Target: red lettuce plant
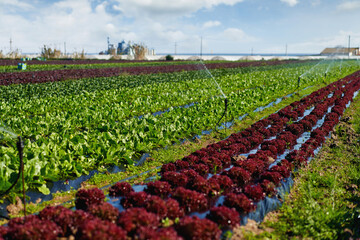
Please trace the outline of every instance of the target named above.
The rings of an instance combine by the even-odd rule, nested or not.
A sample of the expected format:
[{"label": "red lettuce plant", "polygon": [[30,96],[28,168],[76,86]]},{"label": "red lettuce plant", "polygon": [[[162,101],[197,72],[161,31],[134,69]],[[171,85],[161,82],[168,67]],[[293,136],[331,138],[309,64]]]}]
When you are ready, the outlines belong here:
[{"label": "red lettuce plant", "polygon": [[252,148],[254,148],[261,144],[262,143],[264,139],[262,135],[258,133],[256,133],[256,134],[249,137],[247,139],[250,143]]},{"label": "red lettuce plant", "polygon": [[5,236],[8,232],[9,228],[4,226],[0,226],[0,239],[3,240],[3,236],[4,238]]},{"label": "red lettuce plant", "polygon": [[260,184],[260,185],[265,193],[266,193],[267,196],[271,197],[275,195],[277,191],[276,192],[276,187],[274,183],[266,179],[264,179]]},{"label": "red lettuce plant", "polygon": [[167,214],[167,209],[166,202],[161,198],[157,196],[150,196],[147,201],[146,201],[144,206],[147,211],[150,212],[157,214],[157,215],[160,219],[164,218]]},{"label": "red lettuce plant", "polygon": [[159,218],[155,215],[157,214],[147,212],[145,209],[141,208],[130,208],[120,213],[117,222],[118,225],[131,235],[134,234],[139,227],[144,226],[155,229],[158,227],[159,223]]},{"label": "red lettuce plant", "polygon": [[4,237],[6,239],[23,239],[36,240],[40,239],[49,240],[56,239],[59,237],[64,235],[61,230],[61,228],[51,221],[46,220],[42,220],[33,214],[32,217],[27,217],[25,223],[23,218],[15,220],[11,220],[9,223],[9,227]]},{"label": "red lettuce plant", "polygon": [[188,169],[190,165],[189,166],[189,162],[181,160],[178,160],[174,162],[175,165],[177,170]]},{"label": "red lettuce plant", "polygon": [[166,200],[167,212],[166,218],[167,216],[170,219],[174,219],[183,217],[185,213],[184,212],[183,208],[181,208],[179,202],[174,199],[170,198]]},{"label": "red lettuce plant", "polygon": [[251,176],[249,172],[242,168],[238,167],[234,167],[227,171],[224,171],[222,174],[227,176],[234,181],[234,183],[238,185],[239,186],[243,186],[249,183],[251,179]]},{"label": "red lettuce plant", "polygon": [[207,151],[205,150],[207,149],[200,149],[202,150],[198,150],[193,153],[192,154],[199,157],[200,158],[204,157],[208,157],[209,155]]},{"label": "red lettuce plant", "polygon": [[126,232],[121,228],[115,224],[111,222],[101,220],[97,218],[94,218],[96,219],[86,221],[80,225],[80,226],[76,234],[76,239],[85,240],[101,240],[105,239],[110,240],[126,240]]},{"label": "red lettuce plant", "polygon": [[262,128],[257,131],[262,134],[264,138],[269,138],[271,135],[271,131],[270,133],[269,129],[265,128]]},{"label": "red lettuce plant", "polygon": [[311,114],[308,115],[303,118],[303,120],[310,122],[312,127],[315,126],[318,120],[316,116]]},{"label": "red lettuce plant", "polygon": [[280,173],[276,172],[266,171],[262,173],[261,178],[262,180],[266,179],[272,182],[277,186],[278,186],[283,178],[283,177]]},{"label": "red lettuce plant", "polygon": [[287,148],[291,148],[297,144],[297,136],[296,136],[290,132],[289,131],[285,131],[281,133],[280,134],[277,138],[278,139],[284,140],[286,142],[286,146]]},{"label": "red lettuce plant", "polygon": [[137,230],[135,236],[134,234],[134,239],[139,240],[183,240],[183,238],[178,235],[175,229],[171,227],[165,228],[161,228],[157,230],[151,229],[153,228],[143,227],[143,226],[138,229]]},{"label": "red lettuce plant", "polygon": [[[207,162],[207,164],[209,167],[209,171],[210,171],[215,174],[219,172],[223,169],[223,162],[218,158],[214,156],[215,157],[210,157]],[[228,161],[227,163],[226,161],[225,165],[229,165]],[[231,159],[230,160],[231,162]]]},{"label": "red lettuce plant", "polygon": [[242,194],[229,193],[225,195],[224,206],[226,206],[230,208],[235,208],[239,213],[244,214],[250,213],[250,212],[255,210],[256,209],[256,205],[254,205],[252,201],[250,201],[246,195]]},{"label": "red lettuce plant", "polygon": [[262,187],[260,185],[256,184],[257,185],[247,185],[244,189],[244,193],[251,199],[256,202],[261,200],[264,199],[266,194],[263,191]]},{"label": "red lettuce plant", "polygon": [[147,183],[147,186],[145,190],[144,191],[149,194],[158,196],[162,198],[166,198],[170,193],[171,191],[171,187],[169,183],[168,182],[160,181],[154,181],[156,182],[151,182]]},{"label": "red lettuce plant", "polygon": [[234,184],[233,182],[228,176],[224,175],[214,175],[208,180],[210,181],[214,181],[218,183],[220,187],[220,189],[224,191],[224,192],[228,192],[233,188]]},{"label": "red lettuce plant", "polygon": [[303,125],[304,131],[311,131],[313,126],[311,122],[303,119],[300,121],[298,122]]},{"label": "red lettuce plant", "polygon": [[89,190],[83,189],[81,189],[77,191],[76,196],[75,205],[77,209],[81,209],[86,211],[90,205],[95,204],[99,204],[103,202],[105,198],[103,191],[97,188],[92,188],[94,189],[87,189]]},{"label": "red lettuce plant", "polygon": [[200,177],[199,173],[192,169],[185,169],[187,170],[182,170],[181,173],[185,175],[187,177],[188,181],[187,180],[187,185],[192,185],[197,178]]},{"label": "red lettuce plant", "polygon": [[225,230],[230,229],[234,227],[240,223],[240,218],[239,214],[235,209],[231,209],[227,207],[223,206],[219,206],[221,207],[214,207],[210,209],[210,213],[205,217],[216,223],[220,226],[221,229]]},{"label": "red lettuce plant", "polygon": [[197,172],[200,176],[206,177],[209,172],[209,167],[207,165],[203,164],[196,164],[192,166],[192,169]]},{"label": "red lettuce plant", "polygon": [[303,166],[301,165],[306,165],[307,161],[306,159],[308,156],[306,152],[307,152],[307,148],[304,152],[303,149],[308,145],[304,144],[303,144],[301,148],[301,150],[295,150],[290,153],[286,155],[285,159],[289,161],[291,163],[296,167]]},{"label": "red lettuce plant", "polygon": [[168,172],[172,171],[170,172],[175,172],[177,168],[176,167],[174,163],[169,163],[162,165],[161,170],[160,172],[163,173]]},{"label": "red lettuce plant", "polygon": [[173,198],[178,201],[180,205],[184,210],[187,213],[196,212],[200,212],[205,211],[208,207],[208,201],[204,194],[194,191],[186,189],[182,187],[178,187],[173,194],[172,197]]},{"label": "red lettuce plant", "polygon": [[270,158],[275,159],[277,155],[277,154],[272,152],[269,150],[259,150],[254,154],[252,154],[248,155],[248,159],[255,159],[263,161],[266,164],[272,163],[270,161]]},{"label": "red lettuce plant", "polygon": [[220,190],[220,186],[216,181],[212,180],[208,180],[200,176],[194,180],[194,181],[192,185],[188,185],[188,189],[194,190],[198,192],[202,193],[211,197],[212,196],[216,196],[219,194]]},{"label": "red lettuce plant", "polygon": [[234,163],[234,166],[238,166],[244,169],[250,173],[252,178],[258,178],[261,173],[267,168],[268,164],[267,164],[261,160],[253,158],[245,161],[238,161]]},{"label": "red lettuce plant", "polygon": [[54,207],[49,206],[40,211],[39,215],[38,215],[41,220],[51,221],[57,224],[61,229],[64,237],[67,237],[74,233],[75,228],[74,223],[74,212],[71,210],[62,206],[58,206]]},{"label": "red lettuce plant", "polygon": [[188,178],[185,174],[176,172],[172,172],[170,171],[164,173],[161,178],[161,181],[165,181],[169,183],[172,187],[184,187],[186,186],[188,182]]},{"label": "red lettuce plant", "polygon": [[277,165],[273,166],[270,170],[272,172],[276,172],[280,173],[283,178],[287,178],[290,177],[290,172],[291,174],[290,170],[286,167],[288,166],[282,166]]},{"label": "red lettuce plant", "polygon": [[109,188],[109,196],[116,197],[123,196],[127,196],[130,192],[134,192],[134,191],[131,185],[127,182],[118,182]]},{"label": "red lettuce plant", "polygon": [[173,227],[168,227],[166,228],[162,228],[158,230],[158,235],[160,240],[183,240],[183,238],[178,235],[176,231]]},{"label": "red lettuce plant", "polygon": [[128,194],[128,196],[122,199],[121,198],[121,203],[124,208],[141,207],[143,207],[148,198],[148,194],[144,192],[132,192]]},{"label": "red lettuce plant", "polygon": [[217,224],[208,219],[201,219],[196,216],[191,217],[187,216],[183,218],[182,218],[178,224],[175,227],[175,228],[180,236],[181,235],[184,239],[195,240],[201,240],[220,239],[221,232]]},{"label": "red lettuce plant", "polygon": [[286,129],[287,130],[291,132],[293,134],[297,136],[300,136],[303,132],[304,134],[304,128],[302,124],[298,123],[294,123],[292,124],[287,126]]},{"label": "red lettuce plant", "polygon": [[103,203],[96,205],[91,205],[88,210],[88,212],[97,217],[103,220],[104,220],[115,223],[117,219],[119,214],[119,210],[107,202],[103,202]]}]

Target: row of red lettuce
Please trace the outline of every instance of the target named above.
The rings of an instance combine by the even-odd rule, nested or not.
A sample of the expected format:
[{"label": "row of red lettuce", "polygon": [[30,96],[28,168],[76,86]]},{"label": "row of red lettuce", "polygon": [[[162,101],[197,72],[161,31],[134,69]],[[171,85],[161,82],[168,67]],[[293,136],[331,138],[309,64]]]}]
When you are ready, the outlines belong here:
[{"label": "row of red lettuce", "polygon": [[[72,79],[93,78],[118,76],[122,74],[138,75],[143,74],[168,73],[186,71],[196,71],[201,70],[204,68],[197,64],[183,64],[181,65],[170,65],[148,66],[117,67],[107,68],[77,69],[50,70],[44,71],[13,72],[0,73],[0,85],[22,84],[27,83],[40,83],[62,81]],[[268,65],[288,64],[294,61],[273,61],[265,62],[260,61],[256,62],[235,62],[213,63],[206,64],[207,69],[229,68],[250,67]]]}]

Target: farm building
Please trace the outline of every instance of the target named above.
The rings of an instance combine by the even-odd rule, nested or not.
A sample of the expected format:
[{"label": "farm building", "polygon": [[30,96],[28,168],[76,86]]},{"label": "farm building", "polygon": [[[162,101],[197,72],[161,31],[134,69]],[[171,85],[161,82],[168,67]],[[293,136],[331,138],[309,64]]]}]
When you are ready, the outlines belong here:
[{"label": "farm building", "polygon": [[351,48],[339,47],[337,48],[326,48],[319,54],[324,55],[348,55],[350,56],[359,55],[359,48]]}]

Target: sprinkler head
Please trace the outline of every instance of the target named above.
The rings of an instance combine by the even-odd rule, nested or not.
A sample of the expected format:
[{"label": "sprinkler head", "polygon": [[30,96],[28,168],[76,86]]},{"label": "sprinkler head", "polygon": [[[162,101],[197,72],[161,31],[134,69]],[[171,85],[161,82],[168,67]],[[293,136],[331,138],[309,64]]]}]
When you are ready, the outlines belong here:
[{"label": "sprinkler head", "polygon": [[21,136],[19,134],[18,138],[17,147],[19,152],[23,150],[24,147],[24,143]]}]

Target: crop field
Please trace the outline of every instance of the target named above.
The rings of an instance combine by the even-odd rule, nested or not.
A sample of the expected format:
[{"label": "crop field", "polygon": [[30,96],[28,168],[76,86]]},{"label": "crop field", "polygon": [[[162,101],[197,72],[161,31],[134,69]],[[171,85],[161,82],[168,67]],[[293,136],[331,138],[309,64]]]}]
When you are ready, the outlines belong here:
[{"label": "crop field", "polygon": [[[277,209],[287,197],[298,173],[315,157],[360,90],[360,65],[358,60],[228,62],[223,61],[197,62],[180,62],[68,61],[30,62],[26,71],[17,71],[14,61],[0,60],[0,190],[3,206],[13,203],[24,206],[20,199],[25,191],[30,203],[26,218],[14,218],[8,221],[6,226],[0,226],[0,239],[220,239],[257,238],[253,234],[245,235],[241,227],[251,221],[262,222],[268,213]],[[55,194],[54,183],[69,185],[62,202],[34,204],[34,195],[42,199]],[[19,136],[23,138],[24,183],[20,181]],[[274,235],[263,235],[263,237],[290,237],[281,231]],[[22,208],[16,213],[9,213],[10,217],[23,216]],[[78,181],[85,176],[93,177],[88,183]],[[299,231],[295,236],[316,236]],[[135,181],[126,178],[136,173]],[[67,207],[62,203],[69,200]],[[77,186],[70,185],[77,181]]]}]

